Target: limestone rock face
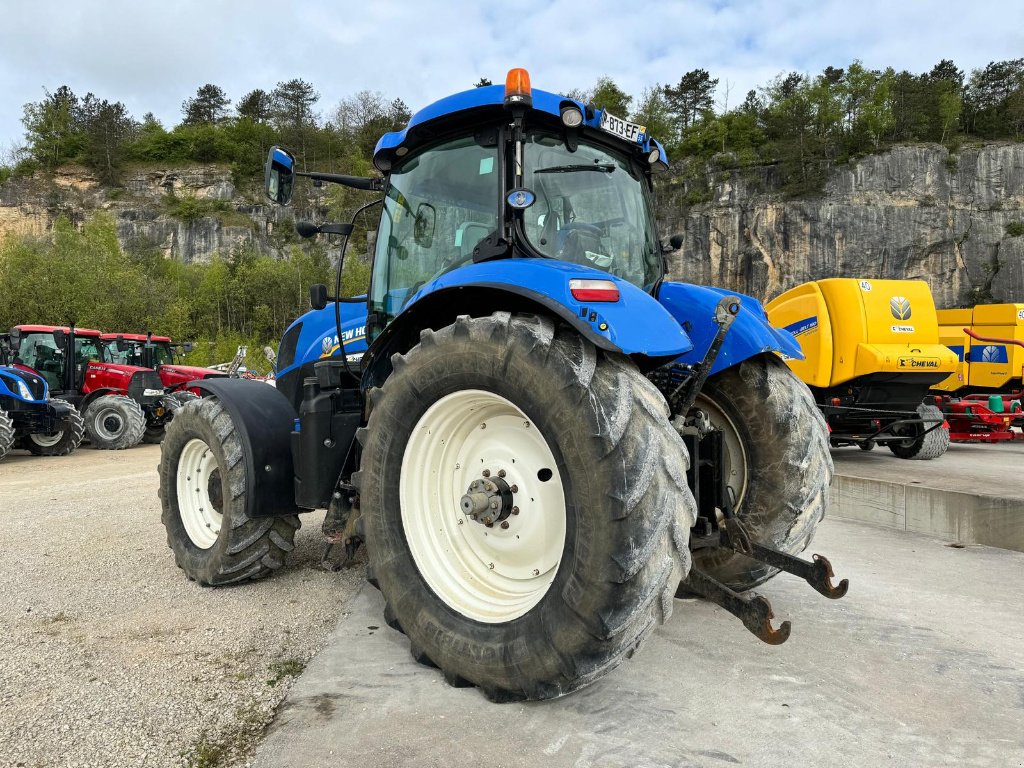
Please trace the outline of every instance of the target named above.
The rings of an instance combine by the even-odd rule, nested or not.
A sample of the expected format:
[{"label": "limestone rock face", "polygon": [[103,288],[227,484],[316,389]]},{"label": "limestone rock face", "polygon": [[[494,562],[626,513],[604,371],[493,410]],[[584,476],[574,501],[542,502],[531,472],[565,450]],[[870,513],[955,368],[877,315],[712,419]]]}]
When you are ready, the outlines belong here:
[{"label": "limestone rock face", "polygon": [[[1024,237],[1010,237],[1006,226],[1024,221],[1024,142],[965,149],[954,157],[938,145],[902,146],[833,170],[821,195],[790,200],[778,191],[777,174],[770,166],[753,172],[713,174],[712,202],[694,206],[684,205],[687,188],[670,177],[660,190],[658,215],[661,235],[684,234],[683,249],[669,256],[671,279],[721,286],[768,300],[798,283],[832,276],[927,279],[939,307],[1024,300]],[[85,168],[68,167],[54,175],[12,179],[0,186],[0,238],[7,234],[44,235],[59,214],[81,224],[93,210],[105,209],[115,217],[122,243],[144,243],[161,250],[167,258],[203,262],[243,244],[280,257],[294,211],[263,203],[258,190],[237,190],[229,169],[219,165],[139,170],[125,175],[122,189],[103,188]],[[190,197],[216,212],[187,220],[173,215],[169,197]]]},{"label": "limestone rock face", "polygon": [[[37,174],[30,178],[12,178],[0,187],[0,239],[6,235],[42,235],[61,214],[79,225],[95,210],[106,210],[114,217],[122,244],[141,244],[159,249],[165,256],[186,262],[207,261],[216,253],[227,254],[240,245],[255,247],[264,254],[283,255],[271,236],[275,225],[292,213],[254,201],[256,193],[245,195],[235,188],[229,169],[217,165],[132,171],[124,176],[122,189],[103,188],[85,168],[67,167],[52,175]],[[218,210],[184,219],[173,212],[172,198],[193,198],[201,205],[219,204]]]},{"label": "limestone rock face", "polygon": [[968,306],[985,301],[1003,302],[1024,300],[1024,237],[1010,237],[1006,225],[1024,221],[1024,144],[1001,144],[965,150],[953,157],[940,145],[902,146],[833,171],[820,197],[788,200],[773,189],[772,169],[764,169],[759,178],[735,173],[717,177],[710,203],[687,207],[679,202],[686,190],[670,181],[658,204],[662,235],[684,234],[684,246],[669,257],[671,279],[723,286],[767,300],[802,282],[831,276],[928,280],[938,307]]}]

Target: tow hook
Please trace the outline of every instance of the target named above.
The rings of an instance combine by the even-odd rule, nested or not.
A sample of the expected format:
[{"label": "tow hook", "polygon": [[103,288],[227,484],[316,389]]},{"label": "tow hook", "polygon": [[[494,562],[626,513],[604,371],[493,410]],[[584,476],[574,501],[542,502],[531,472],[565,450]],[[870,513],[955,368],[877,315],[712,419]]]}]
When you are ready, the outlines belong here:
[{"label": "tow hook", "polygon": [[[814,553],[812,563],[752,541],[738,518],[724,519],[720,534],[720,546],[803,579],[819,593],[830,599],[839,599],[847,594],[849,583],[846,578],[834,585],[832,581],[834,574],[831,564],[825,557]],[[715,580],[698,568],[693,567],[687,579],[680,584],[677,597],[693,592],[721,606],[741,620],[746,628],[764,642],[775,646],[784,642],[789,638],[791,623],[784,621],[777,630],[772,627],[771,620],[774,616],[770,602],[761,595],[743,596]]]}]

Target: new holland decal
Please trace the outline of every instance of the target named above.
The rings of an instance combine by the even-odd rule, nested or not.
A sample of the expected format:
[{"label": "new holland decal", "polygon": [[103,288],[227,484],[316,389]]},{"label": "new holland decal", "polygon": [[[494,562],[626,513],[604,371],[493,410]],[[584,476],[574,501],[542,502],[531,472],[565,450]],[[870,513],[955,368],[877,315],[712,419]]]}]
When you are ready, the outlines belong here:
[{"label": "new holland decal", "polygon": [[890,300],[890,309],[893,316],[896,320],[909,320],[912,314],[910,302],[907,298],[900,296],[893,296]]}]

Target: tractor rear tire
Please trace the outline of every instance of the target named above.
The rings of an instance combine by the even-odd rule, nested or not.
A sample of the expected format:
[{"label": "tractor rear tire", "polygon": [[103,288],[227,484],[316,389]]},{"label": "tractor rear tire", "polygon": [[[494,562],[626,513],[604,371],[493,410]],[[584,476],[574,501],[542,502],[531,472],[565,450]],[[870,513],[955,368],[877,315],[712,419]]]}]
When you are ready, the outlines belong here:
[{"label": "tractor rear tire", "polygon": [[[929,426],[936,421],[940,422],[940,426],[913,439],[888,443],[889,450],[896,456],[903,459],[926,460],[934,459],[944,454],[950,445],[950,438],[949,429],[941,424],[944,419],[943,413],[936,406],[921,403],[916,409],[919,416],[929,421]],[[917,431],[924,431],[925,427],[920,426]]]},{"label": "tractor rear tire", "polygon": [[15,434],[13,421],[6,411],[0,409],[0,460],[6,457],[15,444]]},{"label": "tractor rear tire", "polygon": [[[588,685],[631,656],[653,629],[671,614],[674,592],[689,570],[688,536],[697,511],[686,481],[686,448],[669,421],[665,399],[625,356],[599,352],[590,342],[546,318],[499,313],[481,318],[460,317],[452,326],[421,332],[419,344],[406,354],[392,356],[393,371],[381,389],[370,390],[370,421],[357,435],[363,445],[360,470],[355,473],[367,549],[367,579],[383,593],[385,622],[408,636],[414,659],[440,668],[449,685],[478,685],[492,701],[556,698]],[[473,482],[504,483],[504,490],[471,514],[465,510]]]},{"label": "tractor rear tire", "polygon": [[163,440],[165,436],[165,424],[159,424],[157,425],[147,425],[141,442],[145,444],[160,444]]},{"label": "tractor rear tire", "polygon": [[[775,355],[764,355],[746,360],[709,378],[695,404],[708,409],[713,425],[722,421],[735,432],[733,441],[726,435],[726,447],[740,445],[741,457],[728,456],[734,479],[737,503],[735,512],[753,541],[796,556],[807,547],[826,510],[833,469],[826,423],[807,386]],[[779,570],[723,548],[699,549],[694,554],[694,565],[735,591],[746,591],[772,578]]]},{"label": "tractor rear tire", "polygon": [[48,456],[63,456],[71,453],[79,447],[84,438],[84,421],[82,415],[67,401],[54,398],[49,401],[55,404],[67,405],[70,410],[60,429],[52,435],[37,433],[26,435],[22,441],[22,446],[35,455]]},{"label": "tractor rear tire", "polygon": [[146,420],[140,405],[130,398],[122,395],[104,395],[89,403],[84,412],[85,432],[93,447],[102,450],[123,450],[137,445],[143,438],[146,428]]},{"label": "tractor rear tire", "polygon": [[162,507],[162,522],[177,565],[188,577],[204,586],[220,586],[262,578],[283,566],[287,553],[294,548],[294,538],[300,522],[297,514],[266,518],[249,518],[245,511],[249,489],[242,444],[231,416],[216,397],[208,397],[178,412],[169,424],[161,449],[159,495]]}]

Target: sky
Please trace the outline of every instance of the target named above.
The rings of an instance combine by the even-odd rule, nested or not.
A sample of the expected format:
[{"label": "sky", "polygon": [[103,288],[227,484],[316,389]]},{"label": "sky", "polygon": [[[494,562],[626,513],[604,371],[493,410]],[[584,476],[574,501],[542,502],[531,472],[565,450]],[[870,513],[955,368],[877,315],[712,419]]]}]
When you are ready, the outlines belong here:
[{"label": "sky", "polygon": [[702,67],[720,80],[718,106],[739,104],[747,91],[791,70],[814,75],[829,65],[844,67],[857,58],[870,68],[894,67],[922,73],[946,57],[968,72],[995,60],[1024,57],[1024,3],[1019,0],[734,0],[685,0],[639,3],[608,0],[519,0],[509,3],[379,0],[361,2],[218,0],[8,0],[0,30],[0,152],[23,142],[22,106],[65,84],[77,93],[123,102],[137,119],[150,110],[169,128],[181,120],[181,104],[206,82],[221,86],[234,102],[251,89],[271,90],[278,82],[298,77],[313,83],[321,95],[319,111],[329,115],[340,99],[366,89],[402,98],[414,111],[441,96],[470,87],[482,76],[501,83],[509,67],[527,67],[534,86],[554,91],[591,87],[599,76],[609,76],[633,96],[654,83],[675,83],[689,70]]}]

